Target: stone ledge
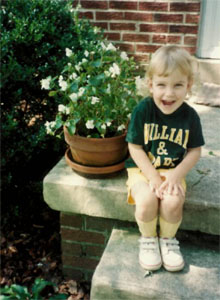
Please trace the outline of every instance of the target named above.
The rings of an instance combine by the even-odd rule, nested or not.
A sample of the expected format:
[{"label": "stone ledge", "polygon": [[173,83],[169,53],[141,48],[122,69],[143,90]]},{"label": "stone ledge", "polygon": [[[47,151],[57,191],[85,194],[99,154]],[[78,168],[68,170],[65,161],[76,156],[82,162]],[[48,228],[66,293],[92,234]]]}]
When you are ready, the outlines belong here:
[{"label": "stone ledge", "polygon": [[152,276],[144,277],[145,271],[139,266],[138,259],[138,242],[139,234],[131,231],[117,230],[113,230],[111,237],[99,264],[97,267],[92,279],[91,300],[115,299],[120,300],[163,299],[173,299],[177,300],[198,299],[209,299],[216,300],[220,298],[219,281],[219,251],[209,250],[206,246],[200,247],[190,244],[181,243],[181,248],[185,261],[185,267],[181,272],[173,273],[165,271],[163,268],[152,274]]},{"label": "stone ledge", "polygon": [[[125,182],[126,184],[127,175],[125,170],[114,177],[107,179],[87,179],[74,172],[66,163],[63,157],[58,164],[52,169],[44,179],[43,187],[44,199],[47,204],[53,209],[63,212],[81,214],[92,216],[129,221],[134,221],[134,207],[127,205],[126,200],[127,192]],[[220,234],[220,175],[219,161],[220,153],[219,147],[220,141],[220,136],[218,133],[220,126],[220,109],[198,105],[193,105],[200,115],[206,142],[203,151],[202,157],[196,167],[191,171],[187,177],[187,195],[186,199],[183,223],[181,225],[181,229],[196,230],[213,234]]]}]

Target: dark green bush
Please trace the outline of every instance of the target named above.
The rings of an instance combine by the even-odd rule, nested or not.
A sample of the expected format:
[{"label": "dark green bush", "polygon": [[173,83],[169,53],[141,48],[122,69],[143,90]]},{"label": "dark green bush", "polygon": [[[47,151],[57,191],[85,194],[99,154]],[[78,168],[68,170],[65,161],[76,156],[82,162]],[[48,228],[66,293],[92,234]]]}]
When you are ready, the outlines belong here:
[{"label": "dark green bush", "polygon": [[66,61],[65,51],[65,47],[78,49],[80,46],[75,34],[74,22],[65,0],[22,0],[4,1],[1,2],[1,97],[2,137],[1,141],[2,157],[2,188],[8,188],[8,185],[15,185],[21,181],[21,169],[25,173],[26,168],[28,169],[34,161],[38,161],[38,166],[40,166],[38,159],[42,152],[47,150],[58,151],[62,149],[62,143],[54,138],[46,135],[44,124],[46,120],[52,120],[56,112],[57,106],[53,98],[48,98],[47,91],[41,89],[40,80],[51,74],[55,76],[62,68]]}]

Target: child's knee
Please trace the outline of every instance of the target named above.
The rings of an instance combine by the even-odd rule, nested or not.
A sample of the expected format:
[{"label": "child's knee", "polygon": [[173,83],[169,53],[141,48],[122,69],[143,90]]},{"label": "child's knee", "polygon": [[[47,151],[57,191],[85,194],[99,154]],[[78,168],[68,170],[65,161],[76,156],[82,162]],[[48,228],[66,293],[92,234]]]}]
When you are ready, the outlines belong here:
[{"label": "child's knee", "polygon": [[183,207],[184,203],[184,198],[181,196],[166,195],[162,201],[161,199],[161,207],[165,209],[171,213],[174,214],[176,213],[179,214]]}]

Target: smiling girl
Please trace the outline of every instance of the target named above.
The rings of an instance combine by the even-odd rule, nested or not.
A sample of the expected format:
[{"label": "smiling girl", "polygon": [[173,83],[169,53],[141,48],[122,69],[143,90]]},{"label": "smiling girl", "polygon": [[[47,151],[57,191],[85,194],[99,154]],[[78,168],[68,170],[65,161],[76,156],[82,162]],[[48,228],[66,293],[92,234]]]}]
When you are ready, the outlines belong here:
[{"label": "smiling girl", "polygon": [[[126,138],[131,156],[126,162],[128,174],[128,203],[136,205],[135,216],[141,234],[140,243],[139,262],[144,269],[151,270],[157,270],[163,265],[168,271],[178,271],[184,268],[184,261],[179,246],[179,242],[174,238],[181,223],[186,189],[185,177],[199,159],[201,154],[201,147],[204,143],[203,135],[199,117],[195,110],[184,101],[193,83],[193,57],[183,48],[176,46],[165,46],[158,49],[153,56],[148,69],[148,86],[152,96],[141,101],[133,111]],[[158,234],[157,229],[158,218],[160,229]]]}]

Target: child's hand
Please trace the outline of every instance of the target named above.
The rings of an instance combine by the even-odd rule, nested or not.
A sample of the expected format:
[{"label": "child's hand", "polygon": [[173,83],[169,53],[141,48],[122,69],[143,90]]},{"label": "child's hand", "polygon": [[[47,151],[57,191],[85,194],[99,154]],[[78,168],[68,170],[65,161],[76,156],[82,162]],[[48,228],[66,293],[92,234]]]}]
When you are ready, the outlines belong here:
[{"label": "child's hand", "polygon": [[161,174],[165,179],[161,185],[160,185],[158,193],[162,196],[161,199],[162,199],[164,194],[173,195],[180,195],[184,197],[185,197],[185,191],[182,185],[182,178],[179,178],[175,171],[168,171],[170,172],[162,173]]},{"label": "child's hand", "polygon": [[163,182],[163,181],[160,175],[159,174],[158,172],[158,176],[156,176],[150,179],[149,184],[149,185],[151,192],[155,193],[158,198],[161,198],[162,194],[160,194],[159,190],[161,185]]}]

